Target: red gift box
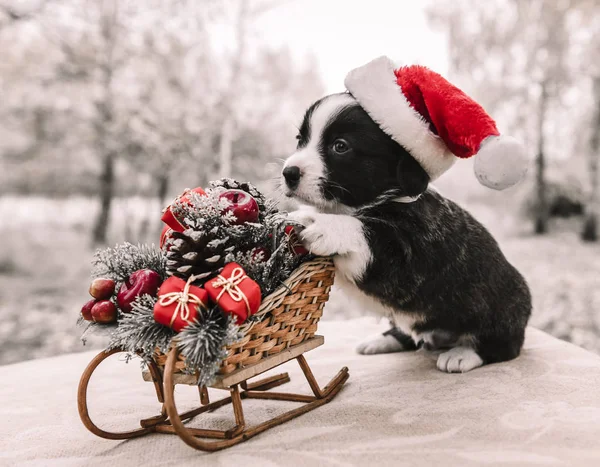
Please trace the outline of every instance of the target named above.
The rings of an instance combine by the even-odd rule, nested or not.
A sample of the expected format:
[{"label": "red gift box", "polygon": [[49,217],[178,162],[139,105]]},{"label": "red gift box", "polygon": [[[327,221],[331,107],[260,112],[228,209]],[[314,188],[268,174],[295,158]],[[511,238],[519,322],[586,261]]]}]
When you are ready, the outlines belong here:
[{"label": "red gift box", "polygon": [[159,247],[161,250],[164,246],[166,242],[171,236],[173,229],[167,225],[165,225],[162,230],[161,233],[160,238]]},{"label": "red gift box", "polygon": [[202,195],[206,194],[202,188],[198,187],[193,189],[187,189],[179,196],[168,206],[164,209],[162,215],[161,220],[171,228],[176,231],[181,232],[185,231],[185,227],[182,223],[182,220],[176,218],[172,211],[171,207],[175,202],[184,203],[189,201],[191,191]]},{"label": "red gift box", "polygon": [[209,301],[207,292],[202,288],[191,285],[191,282],[196,278],[192,275],[187,282],[177,277],[173,276],[164,281],[158,291],[158,300],[154,307],[154,319],[159,323],[169,327],[178,332],[179,332],[198,317],[200,307],[206,309]]},{"label": "red gift box", "polygon": [[227,264],[219,275],[215,278],[205,283],[204,287],[212,301],[218,305],[222,312],[228,314],[235,315],[237,324],[242,323],[259,309],[261,302],[261,293],[260,286],[248,276],[240,265],[232,262]]}]

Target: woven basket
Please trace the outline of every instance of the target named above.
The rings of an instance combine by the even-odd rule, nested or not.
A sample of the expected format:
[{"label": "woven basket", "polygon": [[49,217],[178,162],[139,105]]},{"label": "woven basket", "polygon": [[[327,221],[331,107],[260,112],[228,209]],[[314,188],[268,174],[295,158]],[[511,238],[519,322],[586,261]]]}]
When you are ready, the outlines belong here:
[{"label": "woven basket", "polygon": [[[317,330],[317,326],[334,281],[334,266],[331,258],[320,257],[300,265],[284,283],[281,287],[264,299],[260,308],[255,316],[262,320],[254,322],[240,326],[240,330],[244,336],[241,340],[227,348],[228,355],[222,364],[219,373],[223,375],[257,363],[262,359],[280,352],[292,346],[299,344],[313,336]],[[165,367],[167,357],[164,353],[155,353],[155,361],[159,367]],[[179,373],[185,368],[185,358],[180,355],[175,367]]]}]

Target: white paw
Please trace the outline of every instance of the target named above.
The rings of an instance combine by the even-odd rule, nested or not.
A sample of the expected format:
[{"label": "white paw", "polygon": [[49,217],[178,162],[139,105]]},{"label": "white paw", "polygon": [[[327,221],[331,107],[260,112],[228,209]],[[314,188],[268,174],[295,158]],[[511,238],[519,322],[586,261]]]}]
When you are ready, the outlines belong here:
[{"label": "white paw", "polygon": [[442,353],[438,356],[437,363],[437,368],[442,371],[450,373],[463,373],[483,365],[483,361],[473,348],[459,346]]},{"label": "white paw", "polygon": [[376,354],[398,352],[404,350],[403,346],[397,339],[390,335],[385,335],[381,334],[375,337],[372,337],[358,344],[356,349],[357,353],[364,355],[371,355]]},{"label": "white paw", "polygon": [[318,213],[314,207],[310,206],[302,205],[299,209],[288,214],[288,218],[292,221],[294,221],[306,227],[314,223]]},{"label": "white paw", "polygon": [[312,253],[320,256],[341,255],[356,251],[365,243],[362,223],[356,218],[346,215],[339,215],[318,213],[307,211],[297,211],[297,216],[301,218],[303,223],[306,227],[299,233],[300,238],[307,249]]}]

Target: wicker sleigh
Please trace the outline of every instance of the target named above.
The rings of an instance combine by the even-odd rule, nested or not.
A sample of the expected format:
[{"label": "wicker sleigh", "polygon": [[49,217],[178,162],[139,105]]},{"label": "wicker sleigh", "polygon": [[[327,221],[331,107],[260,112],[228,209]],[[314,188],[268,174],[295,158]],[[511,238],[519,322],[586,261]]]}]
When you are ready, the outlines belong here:
[{"label": "wicker sleigh", "polygon": [[[229,447],[329,402],[339,391],[349,376],[348,369],[344,366],[325,388],[321,389],[302,354],[323,344],[324,338],[315,334],[334,279],[334,267],[331,258],[317,258],[299,266],[280,288],[265,298],[257,314],[261,321],[244,325],[241,329],[244,336],[239,342],[227,348],[228,354],[220,369],[219,375],[211,387],[230,391],[229,397],[210,403],[207,387],[199,388],[201,407],[181,414],[177,410],[174,398],[174,388],[176,384],[197,384],[198,376],[184,372],[185,359],[174,346],[167,355],[156,353],[143,375],[144,379],[154,383],[158,400],[163,404],[160,415],[139,421],[142,427],[126,432],[111,432],[100,429],[90,418],[87,405],[87,388],[92,374],[102,361],[121,350],[117,349],[99,354],[91,361],[81,377],[78,393],[78,408],[82,422],[93,433],[106,439],[127,439],[155,432],[177,434],[189,445],[199,450],[214,451]],[[252,427],[246,427],[241,400],[246,398],[252,398],[303,402],[304,405]],[[250,383],[248,380],[292,359],[297,360],[313,392],[313,396],[267,391],[290,381],[289,375],[284,373]],[[185,427],[183,422],[205,412],[214,410],[231,402],[236,422],[231,429],[225,431]]]}]

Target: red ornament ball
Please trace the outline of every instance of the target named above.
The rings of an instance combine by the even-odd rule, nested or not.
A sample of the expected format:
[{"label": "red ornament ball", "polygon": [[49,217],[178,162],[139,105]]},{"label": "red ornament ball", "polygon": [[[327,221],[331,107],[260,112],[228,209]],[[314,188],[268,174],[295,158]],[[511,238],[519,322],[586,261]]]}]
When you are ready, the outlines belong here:
[{"label": "red ornament ball", "polygon": [[137,270],[129,276],[128,280],[122,284],[117,295],[117,303],[120,309],[125,313],[131,312],[133,303],[138,296],[146,294],[153,296],[155,296],[162,281],[160,275],[154,271],[149,269]]},{"label": "red ornament ball", "polygon": [[223,199],[227,201],[228,205],[223,211],[223,213],[232,212],[236,220],[234,224],[239,225],[248,222],[254,223],[258,221],[259,217],[259,207],[257,201],[248,193],[242,190],[234,189],[229,189],[220,194],[219,199]]}]

